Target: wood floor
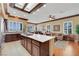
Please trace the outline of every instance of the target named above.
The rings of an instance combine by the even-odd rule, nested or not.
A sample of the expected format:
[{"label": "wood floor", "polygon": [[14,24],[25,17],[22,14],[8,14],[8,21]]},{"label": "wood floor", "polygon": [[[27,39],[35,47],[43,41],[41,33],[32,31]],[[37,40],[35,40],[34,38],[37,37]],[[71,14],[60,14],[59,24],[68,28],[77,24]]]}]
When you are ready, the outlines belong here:
[{"label": "wood floor", "polygon": [[53,55],[56,56],[79,56],[79,43],[74,42],[70,41],[66,41],[66,45],[65,48],[56,48],[58,47],[54,48],[54,50],[52,51],[54,51]]}]

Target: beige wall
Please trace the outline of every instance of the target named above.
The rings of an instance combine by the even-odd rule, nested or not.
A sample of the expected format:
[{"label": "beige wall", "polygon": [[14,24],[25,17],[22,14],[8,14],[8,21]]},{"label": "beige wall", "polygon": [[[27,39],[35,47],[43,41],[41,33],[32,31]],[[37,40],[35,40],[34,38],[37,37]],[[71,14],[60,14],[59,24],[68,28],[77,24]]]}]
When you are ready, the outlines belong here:
[{"label": "beige wall", "polygon": [[[63,33],[63,23],[67,21],[72,21],[73,25],[73,30],[72,28],[74,35],[75,33],[77,23],[78,25],[79,23],[79,16],[75,16],[75,17],[68,18],[60,20],[48,22],[44,23],[38,24],[37,28],[39,29],[37,30],[41,30],[43,25],[44,27],[45,25],[45,29],[48,27],[46,26],[50,24],[51,26],[51,28],[52,32],[59,33]],[[52,30],[53,26],[54,25],[60,25],[60,31],[54,31]]]}]

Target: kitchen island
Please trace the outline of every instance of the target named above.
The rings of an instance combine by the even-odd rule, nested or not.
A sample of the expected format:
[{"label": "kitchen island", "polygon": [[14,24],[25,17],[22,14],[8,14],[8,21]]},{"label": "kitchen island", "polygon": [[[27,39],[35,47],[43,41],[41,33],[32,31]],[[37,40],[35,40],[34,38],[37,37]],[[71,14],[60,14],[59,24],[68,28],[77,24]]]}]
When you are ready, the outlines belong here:
[{"label": "kitchen island", "polygon": [[50,51],[49,47],[50,49],[49,45],[49,42],[50,40],[55,38],[55,36],[48,36],[44,35],[36,34],[31,35],[21,34],[21,43],[26,50],[33,56],[49,56],[50,54],[49,49]]},{"label": "kitchen island", "polygon": [[31,54],[29,55],[36,56],[47,56],[52,55],[53,51],[52,53],[53,50],[54,45],[53,47],[54,44],[54,40],[55,36],[50,36],[37,34],[33,34],[29,35],[22,33],[5,33],[5,42],[9,42],[21,40],[21,43],[24,48]]}]

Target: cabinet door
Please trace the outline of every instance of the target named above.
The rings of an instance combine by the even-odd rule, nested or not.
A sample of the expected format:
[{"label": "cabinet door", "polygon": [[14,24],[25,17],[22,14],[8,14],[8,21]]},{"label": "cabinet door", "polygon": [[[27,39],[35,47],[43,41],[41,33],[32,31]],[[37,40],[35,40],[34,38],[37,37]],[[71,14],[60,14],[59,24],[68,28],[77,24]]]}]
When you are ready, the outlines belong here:
[{"label": "cabinet door", "polygon": [[22,39],[22,44],[24,48],[25,46],[24,47],[25,42],[24,39]]},{"label": "cabinet door", "polygon": [[30,54],[31,54],[31,40],[29,39],[27,39],[27,49]]},{"label": "cabinet door", "polygon": [[23,39],[21,37],[21,43],[23,46]]},{"label": "cabinet door", "polygon": [[21,38],[21,43],[23,46],[24,47],[25,47],[25,43],[23,35]]},{"label": "cabinet door", "polygon": [[40,54],[39,50],[39,46],[38,46],[34,44],[32,44],[32,55],[35,56],[39,56]]},{"label": "cabinet door", "polygon": [[23,42],[24,47],[25,49],[26,45],[25,37],[23,37]]},{"label": "cabinet door", "polygon": [[25,36],[24,38],[24,46],[26,50],[27,48],[27,42],[28,42]]},{"label": "cabinet door", "polygon": [[25,37],[25,49],[28,50],[27,45],[28,41]]}]

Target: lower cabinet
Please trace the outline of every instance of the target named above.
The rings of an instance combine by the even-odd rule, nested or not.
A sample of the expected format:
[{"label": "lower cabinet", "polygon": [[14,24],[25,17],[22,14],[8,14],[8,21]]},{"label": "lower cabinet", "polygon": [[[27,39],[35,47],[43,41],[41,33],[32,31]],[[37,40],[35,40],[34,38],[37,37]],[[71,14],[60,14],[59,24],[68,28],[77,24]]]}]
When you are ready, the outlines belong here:
[{"label": "lower cabinet", "polygon": [[49,54],[49,41],[43,43],[30,38],[22,36],[21,41],[22,44],[25,49],[33,56],[48,56]]},{"label": "lower cabinet", "polygon": [[27,46],[26,42],[27,44],[26,37],[24,37],[23,40],[24,44],[24,48],[28,47]]},{"label": "lower cabinet", "polygon": [[6,34],[5,37],[5,42],[10,42],[19,40],[20,34]]},{"label": "lower cabinet", "polygon": [[21,39],[21,43],[25,49],[26,47],[27,49],[27,42],[26,37],[22,36],[21,35],[20,41]]},{"label": "lower cabinet", "polygon": [[32,55],[35,56],[39,56],[40,54],[39,50],[40,52],[39,48],[40,49],[37,45],[33,44],[32,45]]},{"label": "lower cabinet", "polygon": [[25,44],[24,39],[24,37],[22,36],[20,37],[21,43],[23,46],[24,48],[24,42]]},{"label": "lower cabinet", "polygon": [[30,46],[32,46],[31,41],[30,39],[26,39],[27,41],[27,47],[26,48],[31,55],[31,51],[32,47]]}]

